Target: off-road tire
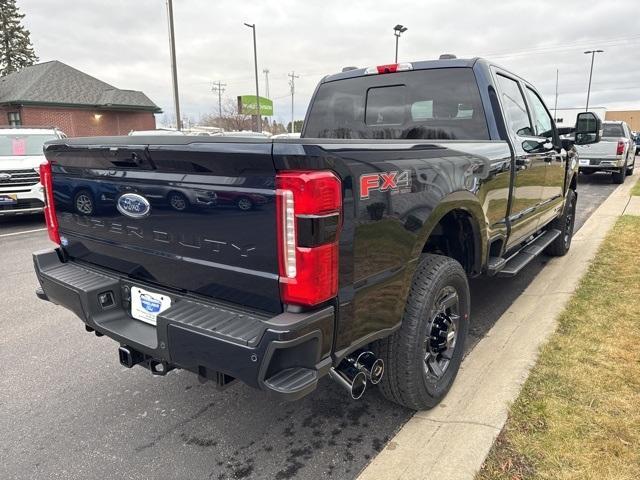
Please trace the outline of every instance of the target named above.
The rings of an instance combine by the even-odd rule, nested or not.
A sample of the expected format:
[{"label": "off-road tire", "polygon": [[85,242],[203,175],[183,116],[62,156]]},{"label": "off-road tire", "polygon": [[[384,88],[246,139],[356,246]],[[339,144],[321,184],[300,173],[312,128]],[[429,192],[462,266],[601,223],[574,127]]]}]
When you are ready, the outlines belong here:
[{"label": "off-road tire", "polygon": [[577,196],[576,192],[570,189],[567,193],[564,209],[562,215],[554,220],[549,226],[552,229],[560,230],[560,235],[546,248],[545,253],[551,256],[563,256],[569,251],[573,234],[575,219],[575,215],[577,200]]},{"label": "off-road tire", "polygon": [[[454,258],[424,253],[416,270],[405,308],[401,327],[391,336],[376,342],[374,348],[379,356],[385,363],[385,373],[379,386],[384,396],[393,402],[415,410],[422,410],[432,408],[438,404],[449,390],[457,374],[463,356],[469,321],[470,297],[467,276],[461,265]],[[425,361],[426,341],[438,295],[443,289],[453,287],[458,295],[458,317],[457,336],[451,359],[442,377],[437,380],[428,374]]]}]

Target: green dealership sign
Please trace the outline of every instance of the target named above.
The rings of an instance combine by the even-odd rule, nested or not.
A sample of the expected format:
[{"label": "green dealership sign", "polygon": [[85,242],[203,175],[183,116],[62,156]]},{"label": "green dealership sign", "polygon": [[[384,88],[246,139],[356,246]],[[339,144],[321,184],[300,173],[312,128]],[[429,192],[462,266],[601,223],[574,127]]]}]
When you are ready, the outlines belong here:
[{"label": "green dealership sign", "polygon": [[[238,112],[247,115],[257,115],[258,113],[257,108],[256,95],[243,95],[237,97],[238,103]],[[264,97],[259,97],[260,115],[263,116],[273,116],[273,101]]]}]

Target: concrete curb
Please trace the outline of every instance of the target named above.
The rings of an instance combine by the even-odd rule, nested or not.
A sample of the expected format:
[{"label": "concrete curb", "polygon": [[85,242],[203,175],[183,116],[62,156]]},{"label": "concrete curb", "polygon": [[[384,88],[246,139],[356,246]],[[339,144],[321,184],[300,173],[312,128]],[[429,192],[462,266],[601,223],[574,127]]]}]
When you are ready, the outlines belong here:
[{"label": "concrete curb", "polygon": [[521,388],[537,358],[540,347],[556,328],[557,320],[590,264],[604,238],[619,216],[623,214],[629,203],[629,192],[640,175],[634,175],[616,189],[600,206],[574,236],[570,252],[564,257],[552,259],[470,353],[462,364],[458,377],[444,401],[435,409],[416,413],[361,473],[358,480],[403,479],[424,479],[452,480],[473,479],[506,421],[510,404],[517,398]]}]

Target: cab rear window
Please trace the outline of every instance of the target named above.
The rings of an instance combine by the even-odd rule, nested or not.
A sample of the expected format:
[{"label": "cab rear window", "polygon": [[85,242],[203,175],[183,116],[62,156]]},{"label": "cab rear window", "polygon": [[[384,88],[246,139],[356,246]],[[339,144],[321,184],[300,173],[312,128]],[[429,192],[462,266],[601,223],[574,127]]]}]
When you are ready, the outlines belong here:
[{"label": "cab rear window", "polygon": [[603,132],[602,137],[624,137],[624,132],[621,124],[603,124]]},{"label": "cab rear window", "polygon": [[475,77],[471,68],[446,68],[444,69],[420,70],[387,74],[365,76],[329,82],[321,85],[311,107],[304,133],[305,138],[378,139],[433,139],[488,140],[489,134]]}]

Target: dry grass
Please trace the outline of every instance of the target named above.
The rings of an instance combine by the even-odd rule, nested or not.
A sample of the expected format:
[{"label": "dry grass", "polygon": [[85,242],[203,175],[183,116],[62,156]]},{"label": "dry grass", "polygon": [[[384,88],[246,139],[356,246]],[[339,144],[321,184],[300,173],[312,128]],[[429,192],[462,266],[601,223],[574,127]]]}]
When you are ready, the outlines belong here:
[{"label": "dry grass", "polygon": [[638,196],[640,196],[640,180],[638,180],[635,185],[631,191],[631,195]]},{"label": "dry grass", "polygon": [[620,219],[606,240],[589,270],[559,321],[559,328],[544,348],[519,397],[511,408],[509,419],[478,475],[477,480],[498,479],[502,480],[557,479],[603,480],[608,479],[632,480],[640,479],[640,241],[640,217],[625,216]]}]

